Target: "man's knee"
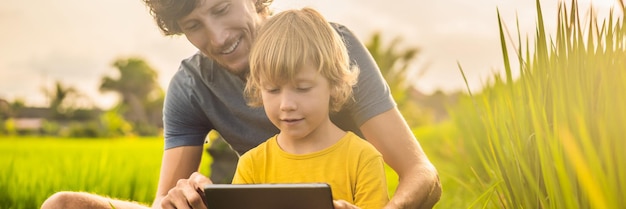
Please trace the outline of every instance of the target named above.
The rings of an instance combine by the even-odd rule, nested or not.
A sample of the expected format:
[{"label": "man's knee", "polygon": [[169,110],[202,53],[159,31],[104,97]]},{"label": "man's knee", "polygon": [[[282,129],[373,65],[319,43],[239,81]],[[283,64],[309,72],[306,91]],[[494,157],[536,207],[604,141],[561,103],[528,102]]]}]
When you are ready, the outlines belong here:
[{"label": "man's knee", "polygon": [[76,197],[81,194],[80,193],[74,192],[57,192],[48,198],[44,201],[41,207],[41,209],[54,209],[67,208],[71,205],[70,201],[78,199],[80,199]]},{"label": "man's knee", "polygon": [[121,209],[131,208],[134,209],[149,209],[149,207],[135,202],[125,201],[112,199],[110,198],[84,192],[57,192],[44,201],[41,207],[43,209],[54,209],[65,208],[69,209],[74,208],[107,209],[111,209],[113,204],[116,208]]}]

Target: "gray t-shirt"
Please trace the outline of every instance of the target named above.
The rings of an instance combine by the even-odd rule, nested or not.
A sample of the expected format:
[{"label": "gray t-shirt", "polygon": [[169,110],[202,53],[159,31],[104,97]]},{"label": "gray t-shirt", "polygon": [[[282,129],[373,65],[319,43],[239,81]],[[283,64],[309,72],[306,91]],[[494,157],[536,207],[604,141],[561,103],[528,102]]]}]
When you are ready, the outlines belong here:
[{"label": "gray t-shirt", "polygon": [[[165,149],[181,146],[198,146],[203,144],[209,131],[216,130],[237,153],[241,154],[258,145],[280,131],[269,121],[262,107],[248,107],[243,94],[245,82],[200,53],[196,54],[182,61],[179,69],[170,82],[165,99],[163,114],[165,134]],[[344,40],[352,63],[357,65],[361,72],[357,84],[354,88],[354,100],[350,100],[340,112],[331,114],[331,120],[344,130],[353,132],[363,137],[358,127],[369,119],[394,107],[395,103],[392,98],[388,87],[373,59],[365,47],[354,35],[351,31],[344,26],[332,23],[333,26]]]}]

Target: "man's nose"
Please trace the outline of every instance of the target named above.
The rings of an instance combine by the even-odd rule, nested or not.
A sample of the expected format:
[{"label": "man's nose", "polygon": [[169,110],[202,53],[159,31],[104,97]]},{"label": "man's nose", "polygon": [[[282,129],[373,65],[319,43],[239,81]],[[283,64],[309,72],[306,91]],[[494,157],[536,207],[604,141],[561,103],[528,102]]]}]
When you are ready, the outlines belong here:
[{"label": "man's nose", "polygon": [[227,30],[220,24],[215,23],[211,23],[207,21],[206,23],[205,21],[206,34],[210,44],[211,48],[220,52],[225,46],[223,45],[227,44],[227,42],[229,35]]}]

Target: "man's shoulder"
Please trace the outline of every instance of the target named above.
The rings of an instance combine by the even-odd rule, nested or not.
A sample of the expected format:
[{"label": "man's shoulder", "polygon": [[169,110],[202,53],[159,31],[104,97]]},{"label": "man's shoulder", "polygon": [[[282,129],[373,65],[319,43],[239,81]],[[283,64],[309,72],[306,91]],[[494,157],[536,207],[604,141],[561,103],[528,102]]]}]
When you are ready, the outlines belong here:
[{"label": "man's shoulder", "polygon": [[342,24],[335,22],[329,22],[330,25],[337,30],[340,28],[346,28],[346,26]]},{"label": "man's shoulder", "polygon": [[193,82],[195,85],[199,85],[208,81],[214,76],[216,70],[216,66],[213,61],[205,56],[200,52],[198,52],[182,60],[178,70],[175,74],[171,81],[175,83],[182,83],[191,84],[188,82]]},{"label": "man's shoulder", "polygon": [[346,26],[342,24],[334,22],[329,22],[330,25],[334,28],[337,33],[343,37],[346,36],[353,36],[353,34],[351,30]]},{"label": "man's shoulder", "polygon": [[182,60],[179,69],[179,71],[197,71],[199,72],[202,67],[207,65],[206,64],[206,63],[211,61],[204,56],[203,56],[201,52],[198,52]]},{"label": "man's shoulder", "polygon": [[178,82],[186,80],[191,76],[196,75],[198,75],[200,71],[202,59],[202,55],[198,52],[186,58],[181,61],[177,71],[176,71],[174,75],[171,79],[171,82]]},{"label": "man's shoulder", "polygon": [[[181,61],[179,68],[171,78],[167,90],[167,95],[166,100],[181,100],[181,101],[174,101],[178,104],[183,104],[182,100],[188,100],[190,95],[197,94],[198,91],[203,91],[208,90],[206,83],[207,72],[206,65],[207,59],[199,52]],[[174,104],[170,101],[168,102]]]}]

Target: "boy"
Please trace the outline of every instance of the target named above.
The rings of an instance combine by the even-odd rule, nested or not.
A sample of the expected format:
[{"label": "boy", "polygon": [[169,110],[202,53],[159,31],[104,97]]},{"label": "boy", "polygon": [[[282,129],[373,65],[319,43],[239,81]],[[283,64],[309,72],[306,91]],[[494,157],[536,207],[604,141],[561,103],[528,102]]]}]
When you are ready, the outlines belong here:
[{"label": "boy", "polygon": [[331,122],[329,113],[339,111],[344,103],[351,99],[352,87],[357,81],[358,69],[351,69],[346,48],[341,38],[327,21],[315,10],[308,8],[298,10],[288,10],[273,16],[260,28],[250,53],[250,74],[247,81],[245,93],[251,106],[262,106],[271,122],[280,130],[278,134],[241,156],[233,183],[280,183],[325,182],[331,185],[334,200],[343,200],[362,208],[371,208],[380,209],[387,203],[388,197],[382,155],[370,144],[353,133],[344,131]]}]

